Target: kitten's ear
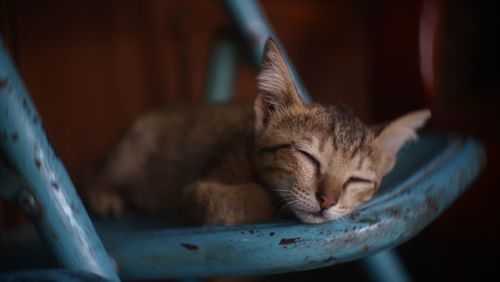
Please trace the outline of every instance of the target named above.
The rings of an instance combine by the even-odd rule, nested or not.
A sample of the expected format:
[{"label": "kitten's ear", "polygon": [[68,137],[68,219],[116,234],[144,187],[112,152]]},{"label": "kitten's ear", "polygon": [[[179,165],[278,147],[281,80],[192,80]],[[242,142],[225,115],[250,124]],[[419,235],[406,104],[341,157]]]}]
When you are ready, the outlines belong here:
[{"label": "kitten's ear", "polygon": [[383,176],[392,169],[395,163],[395,159],[398,152],[406,142],[417,139],[416,131],[425,124],[427,120],[431,117],[431,113],[429,109],[423,109],[406,114],[390,123],[383,129],[380,132],[374,140],[375,144],[381,151],[381,159],[379,165],[379,171]]},{"label": "kitten's ear", "polygon": [[254,103],[255,117],[255,126],[257,131],[263,129],[268,123],[274,113],[288,107],[295,105],[304,105],[302,100],[298,94],[284,59],[277,45],[271,37],[266,42],[264,49],[263,59],[260,71],[257,78],[258,86],[258,95]]}]

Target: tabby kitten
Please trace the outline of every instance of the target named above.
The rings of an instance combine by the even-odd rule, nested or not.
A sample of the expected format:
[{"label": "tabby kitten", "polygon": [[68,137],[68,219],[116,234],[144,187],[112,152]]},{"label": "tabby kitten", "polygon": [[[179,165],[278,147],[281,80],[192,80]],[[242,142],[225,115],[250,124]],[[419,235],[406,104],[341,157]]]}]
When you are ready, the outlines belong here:
[{"label": "tabby kitten", "polygon": [[421,110],[404,115],[377,132],[365,125],[348,110],[337,106],[305,105],[298,94],[279,49],[272,40],[267,40],[263,62],[258,78],[258,94],[253,107],[225,106],[212,106],[170,109],[145,115],[136,121],[109,155],[89,184],[87,200],[91,210],[100,215],[120,215],[127,204],[140,210],[172,217],[181,221],[208,225],[245,223],[270,220],[280,216],[279,209],[288,210],[304,223],[321,223],[339,218],[372,198],[383,178],[394,166],[396,154],[405,143],[416,138],[416,130],[422,126],[431,115],[429,110]]}]

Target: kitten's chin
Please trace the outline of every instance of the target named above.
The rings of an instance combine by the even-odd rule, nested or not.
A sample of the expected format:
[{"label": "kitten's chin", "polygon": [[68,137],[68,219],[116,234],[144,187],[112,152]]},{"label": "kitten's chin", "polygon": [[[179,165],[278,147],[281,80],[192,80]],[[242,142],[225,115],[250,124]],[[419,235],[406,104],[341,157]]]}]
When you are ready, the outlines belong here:
[{"label": "kitten's chin", "polygon": [[297,218],[303,222],[309,224],[319,224],[338,219],[339,218],[349,213],[349,211],[347,210],[339,210],[334,208],[330,208],[332,209],[327,210],[320,215],[321,214],[311,212],[301,211],[296,211],[294,212]]},{"label": "kitten's chin", "polygon": [[322,216],[315,213],[306,212],[302,211],[296,211],[295,214],[298,219],[304,223],[311,224],[320,224],[325,222],[328,221],[327,219]]}]

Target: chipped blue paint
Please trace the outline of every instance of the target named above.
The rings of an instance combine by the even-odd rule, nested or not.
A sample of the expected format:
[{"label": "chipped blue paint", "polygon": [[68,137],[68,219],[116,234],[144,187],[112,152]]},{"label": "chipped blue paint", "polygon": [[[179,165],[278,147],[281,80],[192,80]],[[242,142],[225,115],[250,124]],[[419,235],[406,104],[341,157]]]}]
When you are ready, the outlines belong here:
[{"label": "chipped blue paint", "polygon": [[0,148],[3,155],[12,166],[25,180],[27,189],[25,194],[27,198],[31,216],[36,225],[39,232],[46,244],[56,256],[61,264],[71,270],[83,270],[95,273],[113,280],[119,280],[112,264],[104,249],[65,169],[62,163],[49,143],[41,123],[41,119],[8,55],[3,43],[0,38]]},{"label": "chipped blue paint", "polygon": [[201,277],[232,275],[253,275],[289,272],[329,266],[371,255],[385,249],[394,247],[410,239],[442,213],[465,189],[479,173],[485,162],[484,150],[476,140],[427,135],[418,142],[406,147],[399,156],[395,169],[385,180],[380,191],[374,199],[350,215],[335,221],[320,225],[308,225],[292,222],[226,227],[213,227],[127,232],[102,233],[102,237],[106,246],[118,264],[122,278],[130,279]]}]

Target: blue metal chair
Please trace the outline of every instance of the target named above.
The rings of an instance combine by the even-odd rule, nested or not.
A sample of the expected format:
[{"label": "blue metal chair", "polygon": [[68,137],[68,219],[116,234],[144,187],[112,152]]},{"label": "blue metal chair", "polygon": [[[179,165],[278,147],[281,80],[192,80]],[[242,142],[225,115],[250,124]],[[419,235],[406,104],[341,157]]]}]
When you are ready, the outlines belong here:
[{"label": "blue metal chair", "polygon": [[[375,280],[400,281],[408,279],[394,253],[386,251],[410,239],[436,218],[460,195],[479,173],[485,161],[484,149],[474,139],[436,134],[426,134],[417,142],[406,147],[399,155],[395,169],[384,180],[379,194],[371,201],[348,216],[322,225],[305,225],[294,221],[268,224],[170,229],[145,229],[143,220],[122,229],[119,223],[98,223],[98,236],[63,165],[48,142],[37,112],[4,47],[0,41],[0,148],[8,166],[0,167],[0,195],[18,204],[31,218],[41,240],[65,270],[49,270],[41,272],[5,273],[0,279],[49,277],[54,280],[67,281],[68,277],[81,281],[133,279],[207,277],[230,275],[256,275],[289,272],[329,266],[365,257],[365,264]],[[239,29],[251,45],[254,63],[259,64],[265,40],[270,36],[275,36],[257,3],[251,0],[225,0],[224,3]],[[234,67],[236,58],[230,42],[222,42],[216,50],[211,83],[207,95],[210,101],[225,102],[230,99],[232,81],[226,77]],[[24,245],[14,233],[0,236],[0,265],[9,267],[10,259],[6,255],[22,251]],[[288,63],[299,90],[306,101],[311,101],[289,61]],[[29,244],[28,256],[36,252]]]}]

